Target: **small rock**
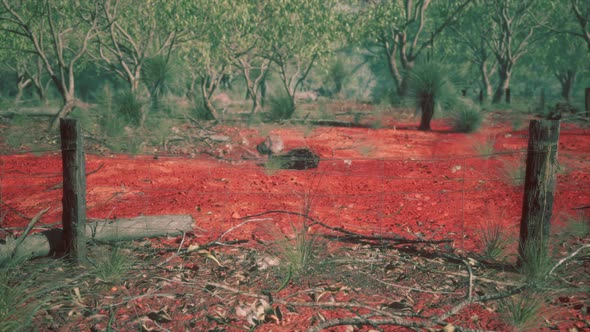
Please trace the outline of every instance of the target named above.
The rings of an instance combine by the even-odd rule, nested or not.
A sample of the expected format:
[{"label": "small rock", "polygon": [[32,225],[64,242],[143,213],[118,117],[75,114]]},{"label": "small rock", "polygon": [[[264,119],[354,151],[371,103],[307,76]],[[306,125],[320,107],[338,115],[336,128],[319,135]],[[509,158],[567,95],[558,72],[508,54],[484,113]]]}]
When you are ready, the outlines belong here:
[{"label": "small rock", "polygon": [[231,217],[234,219],[240,219],[241,217],[241,216],[238,212],[234,212]]}]

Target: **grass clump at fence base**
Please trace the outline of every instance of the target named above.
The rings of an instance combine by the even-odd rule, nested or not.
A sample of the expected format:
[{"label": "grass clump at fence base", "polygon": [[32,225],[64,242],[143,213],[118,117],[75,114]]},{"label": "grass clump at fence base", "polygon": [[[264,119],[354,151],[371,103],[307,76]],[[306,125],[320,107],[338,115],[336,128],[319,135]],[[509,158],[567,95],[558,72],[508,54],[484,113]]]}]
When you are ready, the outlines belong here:
[{"label": "grass clump at fence base", "polygon": [[497,259],[501,257],[505,252],[505,250],[510,241],[506,228],[498,221],[491,221],[487,220],[481,227],[479,231],[481,246],[482,244],[482,253],[486,258]]},{"label": "grass clump at fence base", "polygon": [[113,247],[109,254],[99,256],[97,260],[93,264],[92,273],[101,281],[113,284],[120,284],[131,269],[135,262],[135,258],[124,249],[117,247]]}]

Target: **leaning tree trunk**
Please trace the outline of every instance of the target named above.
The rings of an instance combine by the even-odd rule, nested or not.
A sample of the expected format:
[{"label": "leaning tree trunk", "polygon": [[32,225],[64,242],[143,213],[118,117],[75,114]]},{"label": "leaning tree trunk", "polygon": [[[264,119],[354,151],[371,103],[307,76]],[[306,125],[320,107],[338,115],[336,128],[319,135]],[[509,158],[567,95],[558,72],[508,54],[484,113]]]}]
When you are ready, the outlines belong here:
[{"label": "leaning tree trunk", "polygon": [[68,114],[72,112],[79,103],[76,99],[70,99],[72,100],[67,100],[65,101],[60,109],[55,115],[52,120],[50,124],[50,129],[54,129],[58,127],[59,122],[61,118],[65,118]]},{"label": "leaning tree trunk", "polygon": [[427,131],[431,130],[430,124],[434,114],[434,96],[430,94],[422,97],[420,104],[422,110],[421,121],[418,130]]}]

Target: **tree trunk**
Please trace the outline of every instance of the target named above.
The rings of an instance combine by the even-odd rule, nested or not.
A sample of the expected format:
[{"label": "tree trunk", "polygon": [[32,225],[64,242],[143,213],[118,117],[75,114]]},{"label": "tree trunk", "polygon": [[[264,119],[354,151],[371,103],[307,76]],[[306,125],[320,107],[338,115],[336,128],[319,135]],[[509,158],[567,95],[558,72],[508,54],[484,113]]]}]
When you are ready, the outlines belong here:
[{"label": "tree trunk", "polygon": [[434,99],[432,95],[428,95],[423,97],[420,103],[420,106],[422,110],[421,121],[418,130],[426,131],[430,131],[431,129],[430,123],[433,117],[434,113]]},{"label": "tree trunk", "polygon": [[50,124],[50,129],[52,130],[58,127],[60,119],[67,117],[68,114],[72,112],[79,103],[76,99],[70,99],[72,100],[67,100],[65,101],[60,109],[55,115],[52,120]]},{"label": "tree trunk", "polygon": [[557,74],[556,74],[561,86],[561,95],[564,100],[568,102],[570,102],[571,96],[571,92],[576,76],[576,71],[574,70],[569,69],[565,71]]},{"label": "tree trunk", "polygon": [[501,103],[504,96],[505,91],[510,87],[511,69],[506,66],[502,66],[498,71],[499,81],[498,85],[494,94],[492,101],[494,103]]},{"label": "tree trunk", "polygon": [[486,62],[483,62],[480,66],[481,81],[483,94],[483,98],[482,101],[489,98],[493,93],[493,89],[492,85],[490,81],[490,74],[487,69]]}]

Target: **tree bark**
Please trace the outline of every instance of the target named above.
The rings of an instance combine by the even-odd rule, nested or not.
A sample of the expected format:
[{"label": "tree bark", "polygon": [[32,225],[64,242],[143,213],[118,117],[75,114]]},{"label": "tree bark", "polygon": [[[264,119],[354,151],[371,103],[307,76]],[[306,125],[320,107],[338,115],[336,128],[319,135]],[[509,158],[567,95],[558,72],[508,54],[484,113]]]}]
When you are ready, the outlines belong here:
[{"label": "tree bark", "polygon": [[499,82],[493,97],[492,102],[495,103],[501,103],[505,92],[510,86],[511,73],[511,69],[509,65],[503,65],[498,69]]},{"label": "tree bark", "polygon": [[555,73],[556,78],[559,80],[561,87],[561,96],[565,101],[570,102],[571,98],[571,92],[576,76],[576,70],[569,69],[562,72]]},{"label": "tree bark", "polygon": [[434,99],[432,95],[423,96],[420,104],[422,110],[421,121],[418,130],[427,131],[431,130],[430,124],[434,114]]},{"label": "tree bark", "polygon": [[[85,231],[85,238],[89,241],[103,242],[110,243],[162,236],[174,236],[194,230],[194,219],[189,215],[164,215],[160,216],[142,216],[130,219],[108,220],[96,220],[86,224]],[[0,245],[0,263],[8,257],[26,259],[46,256],[58,253],[63,253],[65,249],[63,245],[63,231],[60,229],[54,229],[31,235],[26,237],[18,248],[8,245]]]}]

